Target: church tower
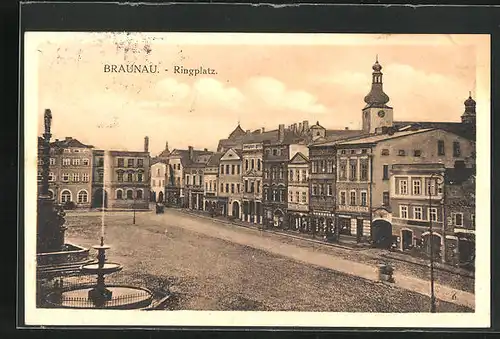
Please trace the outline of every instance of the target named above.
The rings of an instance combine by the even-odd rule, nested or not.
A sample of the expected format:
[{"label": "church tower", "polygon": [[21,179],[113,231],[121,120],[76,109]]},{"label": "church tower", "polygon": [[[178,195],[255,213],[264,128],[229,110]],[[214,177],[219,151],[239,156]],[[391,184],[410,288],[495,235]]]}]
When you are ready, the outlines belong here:
[{"label": "church tower", "polygon": [[464,124],[469,124],[475,126],[476,122],[476,104],[475,100],[473,100],[470,91],[469,93],[469,97],[464,103],[465,107],[465,111],[461,117],[463,125]]},{"label": "church tower", "polygon": [[373,71],[372,76],[372,85],[371,90],[367,96],[365,96],[364,100],[366,104],[362,111],[362,129],[364,133],[374,133],[380,131],[384,127],[391,127],[393,124],[393,108],[388,106],[389,98],[383,91],[383,83],[382,79],[383,73],[381,72],[382,68],[378,61],[378,56],[375,63],[372,67]]}]

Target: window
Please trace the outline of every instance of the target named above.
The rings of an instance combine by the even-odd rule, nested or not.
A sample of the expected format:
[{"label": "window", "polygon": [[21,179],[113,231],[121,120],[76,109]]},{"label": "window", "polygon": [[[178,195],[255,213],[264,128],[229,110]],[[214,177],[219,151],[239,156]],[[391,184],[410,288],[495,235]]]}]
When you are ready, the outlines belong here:
[{"label": "window", "polygon": [[231,184],[231,193],[235,193],[235,185],[233,184]]},{"label": "window", "polygon": [[385,206],[389,206],[389,193],[390,192],[386,191],[384,192],[383,193],[383,205]]},{"label": "window", "polygon": [[128,173],[127,176],[127,180],[128,182],[132,182],[133,180],[133,175],[132,173]]},{"label": "window", "polygon": [[71,151],[71,149],[64,149],[64,151],[62,152],[66,153],[70,153]]},{"label": "window", "polygon": [[240,165],[237,165],[237,174],[240,174]]},{"label": "window", "polygon": [[284,202],[286,197],[285,196],[285,189],[281,189],[280,192],[280,202]]},{"label": "window", "polygon": [[290,170],[289,173],[289,181],[293,181],[293,170]]},{"label": "window", "polygon": [[236,166],[235,165],[231,165],[231,173],[233,176],[236,172]]},{"label": "window", "polygon": [[333,194],[333,185],[331,184],[327,184],[327,195],[330,196]]},{"label": "window", "polygon": [[117,159],[118,163],[118,167],[124,167],[124,160],[123,158],[119,158]]},{"label": "window", "polygon": [[138,182],[142,182],[143,180],[143,175],[142,173],[138,173],[137,176],[137,180]]},{"label": "window", "polygon": [[318,193],[318,189],[317,185],[313,184],[315,185],[312,185],[312,195],[316,196]]},{"label": "window", "polygon": [[155,187],[156,186],[156,182],[155,179],[152,179],[152,186]]},{"label": "window", "polygon": [[316,161],[312,161],[311,164],[311,169],[312,173],[317,173],[317,163]]},{"label": "window", "polygon": [[80,178],[80,177],[79,173],[73,173],[72,176],[72,181],[75,182],[79,182]]},{"label": "window", "polygon": [[293,202],[293,193],[291,190],[289,193],[289,202]]},{"label": "window", "polygon": [[402,195],[407,195],[408,193],[408,183],[406,179],[401,179],[399,182],[399,194]]},{"label": "window", "polygon": [[277,149],[273,149],[272,152],[273,156],[276,156],[277,154]]},{"label": "window", "polygon": [[98,182],[103,182],[104,173],[101,171],[102,172],[98,172]]},{"label": "window", "polygon": [[[55,174],[52,172],[50,172],[48,178],[49,181],[55,181],[56,179]],[[87,175],[88,177],[88,174]]]},{"label": "window", "polygon": [[428,210],[429,220],[435,222],[437,221],[437,208],[429,208]]},{"label": "window", "polygon": [[367,193],[366,191],[362,191],[361,194],[361,200],[360,205],[363,206],[367,206]]},{"label": "window", "polygon": [[389,153],[389,149],[382,149],[381,151],[381,155],[383,156],[387,156],[391,153]]},{"label": "window", "polygon": [[261,161],[259,158],[257,161],[257,170],[260,171],[261,169]]},{"label": "window", "polygon": [[89,175],[88,173],[84,173],[82,176],[82,181],[85,182],[89,182]]},{"label": "window", "polygon": [[306,203],[307,201],[307,196],[306,192],[302,192],[301,197],[302,195],[302,203]]},{"label": "window", "polygon": [[249,167],[249,162],[247,158],[245,161],[245,170],[248,171]]},{"label": "window", "polygon": [[302,170],[302,181],[305,182],[307,181],[307,172],[306,170]]},{"label": "window", "polygon": [[88,201],[88,195],[87,191],[83,190],[79,192],[78,193],[77,198],[77,202],[80,203],[87,203]]},{"label": "window", "polygon": [[345,191],[341,191],[340,194],[340,205],[346,205],[346,193]]},{"label": "window", "polygon": [[415,150],[414,149],[413,154],[415,157],[420,157],[421,155],[421,150]]},{"label": "window", "polygon": [[226,166],[226,170],[225,171],[228,176],[230,173],[230,166],[228,163]]},{"label": "window", "polygon": [[284,174],[285,170],[281,167],[280,166],[279,173],[279,179],[283,179],[284,178]]},{"label": "window", "polygon": [[453,156],[456,157],[460,157],[461,155],[460,143],[458,142],[453,142]]},{"label": "window", "polygon": [[245,180],[244,184],[244,188],[245,192],[249,192],[249,185],[248,180]]},{"label": "window", "polygon": [[413,210],[413,215],[415,220],[423,220],[422,211],[422,207],[414,207]]},{"label": "window", "polygon": [[463,213],[455,213],[454,216],[454,225],[459,227],[463,226]]},{"label": "window", "polygon": [[319,195],[324,195],[325,193],[324,184],[320,184],[319,187]]},{"label": "window", "polygon": [[383,180],[388,180],[389,178],[389,165],[383,165]]},{"label": "window", "polygon": [[254,169],[255,167],[255,160],[253,159],[251,159],[251,169]]},{"label": "window", "polygon": [[350,180],[356,180],[357,173],[356,173],[357,171],[357,167],[355,163],[351,163],[350,166]]},{"label": "window", "polygon": [[274,189],[272,191],[272,201],[277,201],[277,191],[278,190]]},{"label": "window", "polygon": [[263,192],[264,197],[263,197],[265,201],[269,200],[268,192],[268,188],[264,188],[264,194]]},{"label": "window", "polygon": [[226,184],[226,193],[229,193],[229,184]]},{"label": "window", "polygon": [[240,188],[240,184],[238,182],[237,187],[237,192],[240,193],[241,192]]},{"label": "window", "polygon": [[445,149],[444,140],[439,140],[437,141],[438,155],[445,155]]},{"label": "window", "polygon": [[351,154],[355,154],[357,152],[354,150],[350,150],[350,151]]},{"label": "window", "polygon": [[224,174],[224,165],[220,165],[220,173],[223,174]]},{"label": "window", "polygon": [[399,206],[400,210],[400,218],[404,219],[408,219],[408,206],[402,205]]},{"label": "window", "polygon": [[260,181],[257,181],[256,184],[256,189],[257,193],[260,193]]},{"label": "window", "polygon": [[405,150],[398,150],[398,156],[405,156],[406,154]]},{"label": "window", "polygon": [[429,195],[436,195],[436,180],[434,179],[429,178],[427,181],[427,185],[426,194]]},{"label": "window", "polygon": [[157,175],[160,176],[160,170],[158,167],[157,171]]},{"label": "window", "polygon": [[222,182],[220,185],[220,191],[221,193],[224,191],[223,187],[224,189],[224,185]]},{"label": "window", "polygon": [[63,173],[62,176],[62,181],[67,182],[69,181],[69,174],[67,173]]},{"label": "window", "polygon": [[49,164],[51,165],[55,165],[56,163],[56,159],[54,158],[50,158],[50,160]]},{"label": "window", "polygon": [[[207,182],[205,182],[205,191],[209,191],[209,190],[208,186],[209,187],[208,185],[209,183]],[[210,181],[210,191],[211,189],[211,183]]]},{"label": "window", "polygon": [[300,170],[297,169],[295,172],[296,174],[296,181],[299,182],[300,182]]},{"label": "window", "polygon": [[37,181],[42,181],[42,173],[40,170],[37,175]]},{"label": "window", "polygon": [[71,192],[68,190],[63,190],[61,193],[61,202],[64,203],[72,201]]},{"label": "window", "polygon": [[351,191],[350,194],[350,205],[355,206],[356,204],[356,193],[355,191]]},{"label": "window", "polygon": [[341,150],[341,154],[346,154],[346,150]]},{"label": "window", "polygon": [[419,179],[415,179],[417,180],[413,180],[413,190],[412,194],[415,195],[421,195],[421,180]]},{"label": "window", "polygon": [[364,181],[368,180],[368,162],[366,161],[362,161],[360,165],[360,180]]},{"label": "window", "polygon": [[71,159],[65,158],[63,160],[63,164],[64,166],[68,166],[71,165]]},{"label": "window", "polygon": [[73,159],[72,164],[75,166],[79,166],[80,164],[80,159]]},{"label": "window", "polygon": [[128,190],[127,189],[126,194],[127,199],[133,199],[133,192],[132,190]]},{"label": "window", "polygon": [[104,158],[98,158],[98,167],[103,167],[104,163]]},{"label": "window", "polygon": [[123,172],[118,172],[118,180],[119,182],[123,182]]},{"label": "window", "polygon": [[78,149],[74,149],[73,152],[76,153],[80,153],[80,150]]},{"label": "window", "polygon": [[255,184],[256,183],[252,182],[250,184],[250,193],[254,193],[255,188]]},{"label": "window", "polygon": [[366,154],[367,153],[367,149],[362,149],[361,152],[362,154]]},{"label": "window", "polygon": [[300,192],[297,191],[295,195],[296,195],[296,202],[299,203],[300,199]]},{"label": "window", "polygon": [[143,167],[143,159],[137,159],[137,167]]},{"label": "window", "polygon": [[475,228],[475,214],[471,214],[470,217],[471,222],[471,226]]},{"label": "window", "polygon": [[143,191],[141,190],[137,190],[136,193],[136,198],[139,199],[143,199]]},{"label": "window", "polygon": [[342,164],[340,165],[339,180],[346,180],[346,164]]}]

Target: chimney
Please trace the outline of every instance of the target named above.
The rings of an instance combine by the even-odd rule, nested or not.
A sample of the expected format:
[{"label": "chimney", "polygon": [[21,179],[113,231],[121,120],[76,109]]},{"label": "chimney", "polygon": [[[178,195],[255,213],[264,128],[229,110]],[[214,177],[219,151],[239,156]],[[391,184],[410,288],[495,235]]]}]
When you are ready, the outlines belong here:
[{"label": "chimney", "polygon": [[246,130],[246,134],[250,134],[251,132],[251,130]]},{"label": "chimney", "polygon": [[168,151],[169,151],[168,140],[165,145],[165,150]]},{"label": "chimney", "polygon": [[206,148],[203,149],[205,150],[203,151],[208,152],[208,149]]},{"label": "chimney", "polygon": [[284,141],[285,131],[285,125],[283,124],[279,124],[278,135],[278,140],[279,142],[283,142]]},{"label": "chimney", "polygon": [[144,139],[144,152],[149,152],[149,138],[147,135]]},{"label": "chimney", "polygon": [[73,138],[71,137],[65,137],[66,142],[67,140],[71,140]]},{"label": "chimney", "polygon": [[265,128],[263,126],[261,129],[262,134],[263,133],[265,132]]},{"label": "chimney", "polygon": [[345,130],[349,130],[349,127],[345,127]]},{"label": "chimney", "polygon": [[293,126],[293,131],[296,132],[297,132],[297,123],[294,123]]},{"label": "chimney", "polygon": [[193,147],[191,146],[188,147],[189,155],[189,159],[192,160],[193,160],[194,156]]},{"label": "chimney", "polygon": [[307,120],[305,121],[303,121],[303,128],[304,132],[307,132],[309,129],[309,125]]},{"label": "chimney", "polygon": [[302,134],[303,130],[302,123],[298,123],[299,132],[301,132]]},{"label": "chimney", "polygon": [[58,142],[59,140],[60,139],[55,139],[55,142]]}]

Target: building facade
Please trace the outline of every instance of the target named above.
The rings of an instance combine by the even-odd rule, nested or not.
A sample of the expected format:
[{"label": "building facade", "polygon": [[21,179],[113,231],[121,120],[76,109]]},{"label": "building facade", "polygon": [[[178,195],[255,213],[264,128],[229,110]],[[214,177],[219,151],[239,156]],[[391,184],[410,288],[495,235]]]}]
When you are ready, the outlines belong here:
[{"label": "building facade", "polygon": [[222,214],[223,208],[219,203],[218,199],[219,167],[221,158],[224,153],[218,152],[211,155],[204,169],[204,173],[203,177],[204,183],[204,210],[211,213],[213,215]]},{"label": "building facade", "polygon": [[199,210],[203,210],[204,206],[203,202],[205,193],[204,190],[205,187],[204,174],[205,167],[209,160],[212,154],[206,150],[203,152],[195,152],[191,146],[188,148],[188,158],[184,162],[184,180],[185,196],[186,196],[189,209]]},{"label": "building facade", "polygon": [[144,151],[114,151],[94,150],[93,155],[94,158],[92,190],[92,203],[95,208],[114,209],[149,209],[150,189],[151,182],[150,169],[150,154],[148,149],[149,141],[148,137],[145,137],[144,146]]},{"label": "building facade", "polygon": [[218,191],[219,204],[223,207],[222,214],[228,216],[239,219],[241,219],[242,215],[243,182],[242,179],[242,161],[243,159],[241,151],[242,150],[230,148],[221,156],[219,164],[219,193]]},{"label": "building facade", "polygon": [[[92,176],[93,157],[92,152],[93,146],[84,144],[77,140],[71,137],[67,137],[63,140],[56,140],[50,144],[49,184],[49,194],[58,204],[62,204],[67,208],[91,208]],[[41,175],[42,169],[41,150],[39,146],[38,175],[38,184],[41,185]]]},{"label": "building facade", "polygon": [[298,151],[288,164],[288,207],[287,205],[288,221],[289,227],[293,230],[302,232],[306,232],[308,228],[309,210],[309,201],[310,197],[309,192],[309,161],[307,157]]},{"label": "building facade", "polygon": [[159,203],[163,203],[165,200],[165,188],[167,183],[168,173],[168,166],[165,160],[156,160],[151,166],[151,197],[150,201]]},{"label": "building facade", "polygon": [[262,143],[251,143],[249,144],[243,144],[242,153],[242,161],[243,171],[242,175],[243,187],[243,192],[242,203],[243,205],[242,220],[245,221],[258,224],[262,224],[262,199],[263,193],[262,189],[263,169],[263,163],[262,159],[263,155],[263,147]]}]

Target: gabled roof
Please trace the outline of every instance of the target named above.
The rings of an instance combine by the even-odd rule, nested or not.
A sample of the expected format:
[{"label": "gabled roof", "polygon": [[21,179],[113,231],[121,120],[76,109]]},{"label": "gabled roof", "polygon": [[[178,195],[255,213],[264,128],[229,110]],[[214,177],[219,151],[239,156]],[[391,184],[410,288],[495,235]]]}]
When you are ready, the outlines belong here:
[{"label": "gabled roof", "polygon": [[155,158],[151,158],[150,162],[151,166],[158,163],[161,163],[166,165],[168,163],[165,160],[161,159],[157,158],[159,157],[153,157]]},{"label": "gabled roof", "polygon": [[67,139],[61,140],[57,140],[53,142],[51,142],[51,147],[68,148],[94,148],[94,146],[84,144],[78,140],[70,137],[65,138]]},{"label": "gabled roof", "polygon": [[440,129],[451,132],[467,139],[472,140],[476,139],[474,127],[473,128],[469,125],[458,122],[440,122],[418,121],[394,121],[393,125],[395,128],[400,130],[405,128],[427,128]]},{"label": "gabled roof", "polygon": [[242,148],[242,144],[256,143],[260,143],[266,141],[272,141],[278,139],[278,130],[270,130],[272,131],[260,132],[256,131],[235,137],[231,139],[223,139],[219,140],[218,151],[234,147],[235,148]]},{"label": "gabled roof", "polygon": [[218,167],[220,162],[220,160],[224,153],[222,152],[216,152],[218,153],[213,153],[206,165],[208,167]]},{"label": "gabled roof", "polygon": [[436,129],[421,129],[419,130],[397,131],[392,134],[372,134],[367,136],[355,137],[351,138],[347,140],[339,140],[336,144],[340,146],[345,145],[370,144],[378,143],[379,142],[388,140],[407,136],[431,131]]},{"label": "gabled roof", "polygon": [[306,157],[303,153],[299,152],[297,152],[292,158],[290,162],[292,164],[299,164],[308,163],[308,157]]},{"label": "gabled roof", "polygon": [[241,128],[239,124],[238,125],[230,134],[228,138],[229,139],[233,139],[237,138],[246,134],[246,132]]},{"label": "gabled roof", "polygon": [[198,150],[193,150],[193,160],[192,162],[189,158],[189,150],[175,149],[170,153],[169,157],[180,157],[182,165],[185,166],[190,166],[191,164],[200,162],[203,164],[207,163],[206,162],[199,158],[203,156],[207,156],[207,160],[208,162],[208,157],[214,153],[210,151]]},{"label": "gabled roof", "polygon": [[[234,148],[230,148],[230,149],[223,153],[220,160],[223,160],[222,158],[229,154],[229,158],[232,154],[236,154],[241,161],[242,157],[242,153],[241,149]],[[224,159],[225,160],[233,160],[231,159]]]}]

